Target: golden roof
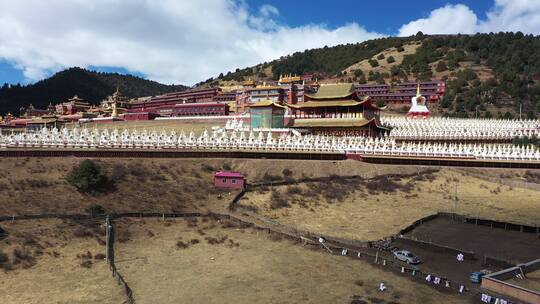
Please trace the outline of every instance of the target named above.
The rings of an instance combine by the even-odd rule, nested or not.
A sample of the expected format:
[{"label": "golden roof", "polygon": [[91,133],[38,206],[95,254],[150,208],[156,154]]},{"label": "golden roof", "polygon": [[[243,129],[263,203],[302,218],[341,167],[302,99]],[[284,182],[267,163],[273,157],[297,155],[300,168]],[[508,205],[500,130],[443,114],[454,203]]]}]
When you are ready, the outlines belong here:
[{"label": "golden roof", "polygon": [[342,83],[338,84],[331,84],[321,85],[318,90],[315,94],[306,94],[304,95],[312,99],[330,99],[343,98],[351,96],[354,92],[354,85],[351,83]]},{"label": "golden roof", "polygon": [[248,91],[255,91],[262,90],[277,89],[281,89],[281,87],[280,86],[264,85],[262,86],[258,86],[253,88],[249,88],[245,90]]},{"label": "golden roof", "polygon": [[302,81],[302,78],[299,76],[295,75],[293,76],[289,74],[290,75],[284,75],[286,76],[280,75],[279,82],[282,83],[288,83],[298,81]]}]

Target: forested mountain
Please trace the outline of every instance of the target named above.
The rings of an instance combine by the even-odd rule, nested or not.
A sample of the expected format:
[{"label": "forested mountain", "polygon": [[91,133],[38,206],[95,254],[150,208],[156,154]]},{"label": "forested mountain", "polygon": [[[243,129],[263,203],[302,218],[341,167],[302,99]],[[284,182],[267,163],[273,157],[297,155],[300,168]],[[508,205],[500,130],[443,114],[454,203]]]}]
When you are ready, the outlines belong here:
[{"label": "forested mountain", "polygon": [[387,83],[422,80],[440,78],[447,81],[447,93],[437,109],[442,115],[466,117],[478,116],[483,117],[516,117],[521,106],[523,117],[537,117],[540,110],[540,37],[519,33],[496,33],[469,35],[424,35],[420,32],[415,36],[399,38],[394,37],[371,40],[355,44],[349,44],[297,52],[274,61],[243,69],[239,69],[201,83],[203,85],[241,81],[245,79],[276,80],[280,74],[296,74],[315,73],[320,80],[345,81],[360,83]]},{"label": "forested mountain", "polygon": [[37,108],[46,108],[49,103],[53,104],[66,101],[69,98],[77,95],[89,102],[94,104],[98,103],[107,96],[112,94],[118,86],[121,93],[129,97],[134,97],[156,95],[168,92],[184,90],[188,87],[180,85],[165,85],[160,83],[129,75],[123,75],[116,73],[102,73],[74,67],[60,72],[47,79],[38,82],[34,84],[24,86],[18,85],[11,85],[4,84],[0,90],[0,115],[10,112],[17,114],[21,106],[27,106],[30,104]]}]

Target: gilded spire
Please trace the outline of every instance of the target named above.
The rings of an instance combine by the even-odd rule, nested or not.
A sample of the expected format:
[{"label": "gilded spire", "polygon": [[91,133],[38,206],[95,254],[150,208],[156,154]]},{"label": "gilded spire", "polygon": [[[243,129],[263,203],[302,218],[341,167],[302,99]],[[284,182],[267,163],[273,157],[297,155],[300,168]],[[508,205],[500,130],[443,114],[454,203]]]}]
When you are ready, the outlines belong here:
[{"label": "gilded spire", "polygon": [[420,96],[420,83],[418,83],[417,86],[417,91],[416,96]]}]

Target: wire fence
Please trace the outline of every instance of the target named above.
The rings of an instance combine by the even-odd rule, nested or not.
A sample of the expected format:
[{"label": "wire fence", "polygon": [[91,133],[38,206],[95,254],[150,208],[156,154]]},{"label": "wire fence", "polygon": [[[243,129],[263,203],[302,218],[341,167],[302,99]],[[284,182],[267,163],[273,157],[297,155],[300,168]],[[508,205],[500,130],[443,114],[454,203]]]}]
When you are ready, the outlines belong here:
[{"label": "wire fence", "polygon": [[[72,214],[43,214],[8,216],[0,216],[0,221],[9,221],[39,219],[72,219],[77,220],[100,219],[104,220],[106,231],[106,259],[113,276],[122,287],[128,304],[135,303],[132,290],[125,279],[118,271],[115,264],[114,244],[115,240],[115,231],[111,220],[122,218],[157,218],[161,219],[174,218],[207,217],[217,220],[227,220],[235,222],[242,227],[254,229],[279,236],[293,241],[299,244],[309,245],[316,249],[328,252],[333,255],[337,255],[367,262],[402,276],[406,276],[416,281],[424,283],[441,291],[462,294],[468,294],[473,296],[484,295],[479,289],[468,289],[464,283],[453,280],[442,274],[423,271],[413,266],[403,264],[388,257],[385,252],[376,246],[375,242],[347,240],[284,226],[276,222],[272,223],[262,220],[265,225],[259,225],[243,218],[239,214],[210,212],[206,213],[191,212],[173,213],[145,212],[132,212],[104,215]],[[410,231],[420,224],[440,216],[447,217],[467,222],[468,218],[456,214],[438,213],[419,220],[402,230],[401,232]],[[238,201],[246,191],[242,191],[232,201]],[[527,228],[520,231],[526,232]]]},{"label": "wire fence", "polygon": [[121,285],[126,298],[126,302],[129,304],[134,304],[135,302],[133,297],[133,293],[131,289],[126,281],[123,277],[117,270],[115,263],[114,247],[115,235],[114,229],[109,216],[107,216],[105,221],[106,235],[106,260],[112,273],[112,275],[120,285]]}]

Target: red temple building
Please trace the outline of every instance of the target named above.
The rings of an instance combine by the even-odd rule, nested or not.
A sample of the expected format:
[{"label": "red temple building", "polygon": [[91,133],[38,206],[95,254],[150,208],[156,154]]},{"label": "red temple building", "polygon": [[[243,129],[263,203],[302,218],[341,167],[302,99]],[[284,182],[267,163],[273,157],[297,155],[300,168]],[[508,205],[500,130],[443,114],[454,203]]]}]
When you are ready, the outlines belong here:
[{"label": "red temple building", "polygon": [[236,91],[230,91],[228,92],[221,92],[217,95],[213,97],[212,101],[215,102],[222,103],[226,103],[235,102],[237,93]]},{"label": "red temple building", "polygon": [[304,81],[302,77],[289,75],[281,75],[277,83],[278,84],[267,85],[266,83],[260,86],[256,86],[254,82],[250,80],[244,82],[243,89],[238,91],[236,97],[236,112],[245,112],[249,111],[250,106],[263,101],[266,102],[270,101],[276,104],[299,104],[304,102]]},{"label": "red temple building", "polygon": [[215,172],[213,178],[214,186],[220,188],[243,189],[245,185],[245,178],[243,174],[236,172],[225,172],[219,171]]},{"label": "red temple building", "polygon": [[295,105],[287,104],[292,111],[294,119],[292,127],[309,130],[311,133],[329,135],[359,135],[376,136],[387,129],[381,127],[379,116],[380,108],[373,104],[373,100],[369,97],[360,97],[354,88],[353,84],[332,84],[330,85],[321,85],[316,93],[312,94],[305,94],[306,101]]},{"label": "red temple building", "polygon": [[408,104],[412,97],[415,97],[418,83],[423,94],[427,99],[428,102],[435,103],[441,101],[446,89],[445,81],[429,81],[431,82],[409,83],[403,83],[391,85],[385,84],[365,84],[356,86],[356,90],[359,96],[369,96],[376,102],[381,102],[385,104]]},{"label": "red temple building", "polygon": [[284,96],[284,102],[288,104],[296,104],[304,102],[304,81],[302,77],[298,76],[293,76],[289,75],[287,76],[280,76],[278,83],[280,87],[284,90],[285,95]]},{"label": "red temple building", "polygon": [[262,86],[258,86],[244,85],[244,90],[239,93],[236,100],[237,101],[236,110],[238,112],[244,112],[249,110],[250,105],[257,103],[261,101],[270,101],[279,104],[283,103],[285,99],[285,90],[279,86],[275,85],[269,85],[263,84]]},{"label": "red temple building", "polygon": [[66,102],[59,104],[58,103],[55,107],[56,109],[56,113],[62,115],[71,115],[75,114],[79,112],[84,112],[90,109],[91,105],[87,102],[75,95],[75,96],[71,98]]},{"label": "red temple building", "polygon": [[207,103],[195,103],[179,104],[175,105],[172,115],[176,117],[181,116],[224,116],[229,114],[229,106],[225,103],[209,102]]},{"label": "red temple building", "polygon": [[232,92],[222,93],[220,88],[215,87],[211,88],[194,89],[185,91],[169,93],[149,98],[143,98],[130,102],[127,106],[127,117],[134,119],[140,117],[131,113],[151,113],[156,115],[169,117],[182,116],[199,116],[222,115],[228,115],[229,111],[228,102],[235,101],[236,97],[236,92]]},{"label": "red temple building", "polygon": [[177,92],[168,93],[150,98],[150,99],[134,101],[129,104],[130,113],[139,111],[148,112],[153,112],[158,109],[162,111],[167,108],[169,109],[171,113],[175,105],[180,104],[191,103],[212,102],[214,97],[222,90],[218,88],[205,88],[201,89],[196,89]]},{"label": "red temple building", "polygon": [[21,117],[31,118],[32,117],[39,117],[44,116],[51,115],[55,113],[55,107],[51,104],[46,108],[48,109],[39,109],[35,108],[31,103],[27,108],[22,107],[19,111],[21,115]]}]

